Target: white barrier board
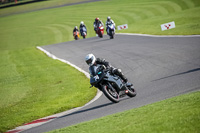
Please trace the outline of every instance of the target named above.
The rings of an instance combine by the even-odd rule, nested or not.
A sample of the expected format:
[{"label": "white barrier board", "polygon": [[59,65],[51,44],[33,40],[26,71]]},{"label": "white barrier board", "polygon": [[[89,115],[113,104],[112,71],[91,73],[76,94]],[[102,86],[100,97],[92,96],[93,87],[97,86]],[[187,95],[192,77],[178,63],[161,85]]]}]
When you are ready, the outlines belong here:
[{"label": "white barrier board", "polygon": [[161,29],[162,31],[170,29],[175,28],[175,22],[173,20],[172,22],[166,23],[161,25]]},{"label": "white barrier board", "polygon": [[127,29],[128,29],[128,24],[125,24],[123,25],[116,26],[118,27],[118,30]]}]

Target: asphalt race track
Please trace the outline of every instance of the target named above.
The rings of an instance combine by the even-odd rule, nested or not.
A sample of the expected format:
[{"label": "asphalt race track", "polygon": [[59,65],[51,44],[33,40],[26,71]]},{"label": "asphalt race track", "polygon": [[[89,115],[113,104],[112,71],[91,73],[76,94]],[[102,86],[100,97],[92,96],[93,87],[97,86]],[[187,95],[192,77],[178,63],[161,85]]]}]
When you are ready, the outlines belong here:
[{"label": "asphalt race track", "polygon": [[86,39],[45,46],[41,47],[58,57],[66,60],[88,72],[88,67],[84,60],[85,56],[89,53],[93,53],[96,57],[100,57],[104,58],[110,62],[112,66],[122,69],[122,72],[129,78],[129,82],[133,83],[137,91],[137,96],[133,98],[125,97],[119,103],[115,104],[111,102],[103,95],[97,100],[91,104],[75,112],[59,118],[35,128],[24,131],[24,133],[35,133],[44,132],[65,127],[82,122],[98,118],[104,116],[138,107],[189,92],[200,90],[200,36],[190,37],[155,37],[149,36],[127,35],[121,35],[117,34],[114,39],[110,40],[108,36],[104,36],[104,38],[95,37]]}]

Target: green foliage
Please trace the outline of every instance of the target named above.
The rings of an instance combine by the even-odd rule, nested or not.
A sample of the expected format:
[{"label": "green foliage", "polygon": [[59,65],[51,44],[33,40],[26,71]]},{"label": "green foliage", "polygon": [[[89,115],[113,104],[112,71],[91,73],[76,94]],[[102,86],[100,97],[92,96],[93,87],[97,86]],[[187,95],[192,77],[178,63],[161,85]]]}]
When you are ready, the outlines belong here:
[{"label": "green foliage", "polygon": [[174,133],[185,133],[189,132],[198,133],[200,129],[200,124],[199,126],[200,118],[200,108],[199,104],[200,96],[200,91],[193,93],[180,96],[169,99],[163,101],[148,105],[135,109],[129,110],[124,112],[111,115],[94,120],[65,128],[56,130],[49,132],[50,133],[64,133],[68,132],[79,133],[116,133],[132,133],[130,132],[142,133],[146,132],[151,133],[169,133],[167,132]]}]

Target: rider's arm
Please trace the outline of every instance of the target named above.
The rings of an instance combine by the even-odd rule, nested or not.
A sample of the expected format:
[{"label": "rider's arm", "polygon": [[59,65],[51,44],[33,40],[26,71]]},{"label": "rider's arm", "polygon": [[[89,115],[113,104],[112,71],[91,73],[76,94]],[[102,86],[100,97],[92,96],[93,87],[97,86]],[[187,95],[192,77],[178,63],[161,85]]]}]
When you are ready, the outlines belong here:
[{"label": "rider's arm", "polygon": [[97,58],[96,61],[97,64],[100,64],[105,65],[106,69],[108,67],[110,67],[109,61],[108,63],[105,59]]},{"label": "rider's arm", "polygon": [[96,27],[96,23],[94,22],[93,26]]},{"label": "rider's arm", "polygon": [[83,25],[85,28],[87,30],[86,26],[84,25]]},{"label": "rider's arm", "polygon": [[115,22],[112,20],[111,19],[111,23],[115,26]]}]

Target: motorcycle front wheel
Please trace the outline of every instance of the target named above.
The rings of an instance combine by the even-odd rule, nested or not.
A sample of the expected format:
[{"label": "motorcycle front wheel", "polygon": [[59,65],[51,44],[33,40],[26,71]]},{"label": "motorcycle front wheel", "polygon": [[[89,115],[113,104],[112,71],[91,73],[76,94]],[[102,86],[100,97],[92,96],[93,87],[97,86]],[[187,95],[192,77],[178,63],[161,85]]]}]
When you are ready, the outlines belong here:
[{"label": "motorcycle front wheel", "polygon": [[110,31],[110,39],[113,39],[114,37],[114,31]]},{"label": "motorcycle front wheel", "polygon": [[99,35],[100,36],[98,37],[103,38],[103,34],[100,30]]},{"label": "motorcycle front wheel", "polygon": [[104,85],[102,88],[102,90],[105,96],[111,101],[115,103],[118,103],[119,101],[119,95],[114,88],[114,92],[108,85]]},{"label": "motorcycle front wheel", "polygon": [[78,40],[78,36],[76,34],[75,39],[76,40]]}]

